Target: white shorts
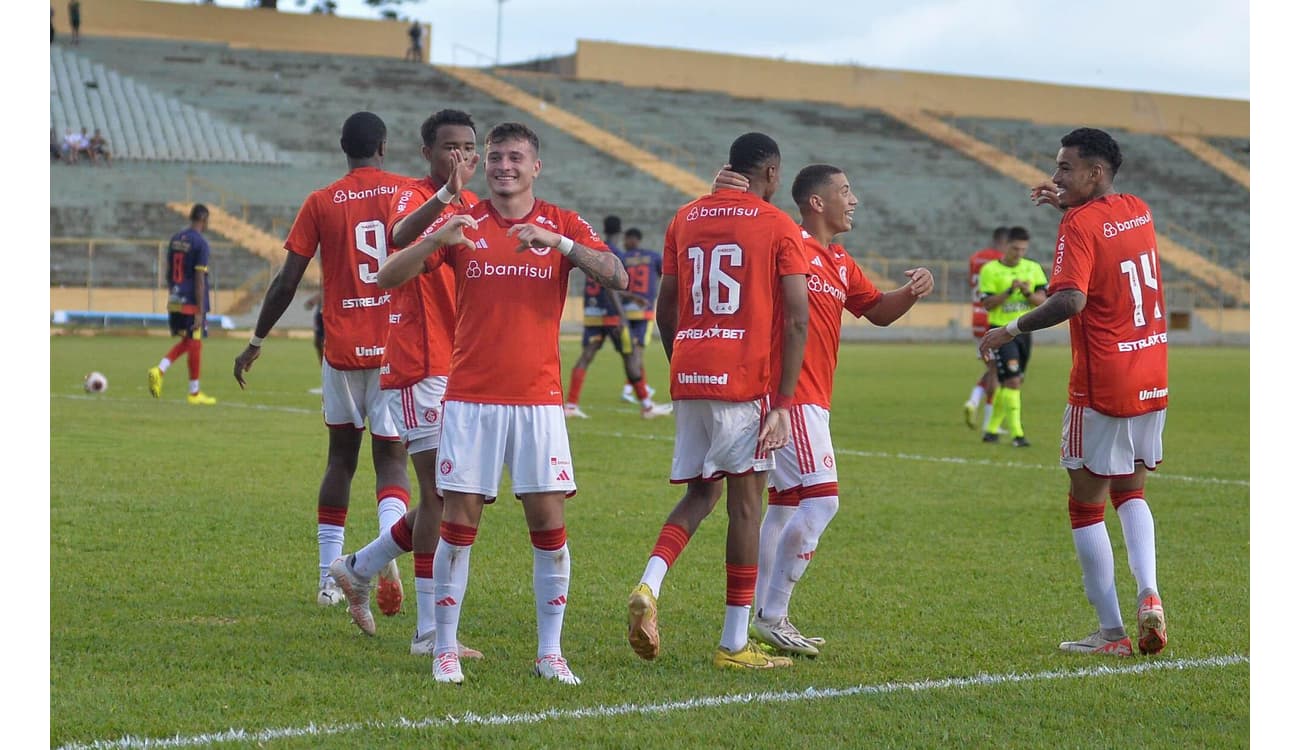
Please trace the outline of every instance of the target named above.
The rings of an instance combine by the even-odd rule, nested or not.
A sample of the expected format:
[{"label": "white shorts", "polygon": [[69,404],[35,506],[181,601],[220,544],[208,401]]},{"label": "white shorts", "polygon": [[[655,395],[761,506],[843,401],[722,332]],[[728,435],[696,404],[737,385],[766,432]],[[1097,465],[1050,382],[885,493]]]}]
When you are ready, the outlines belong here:
[{"label": "white shorts", "polygon": [[517,496],[530,493],[563,492],[570,496],[577,492],[564,413],[560,405],[505,405],[447,401],[444,405],[437,480],[438,489],[483,495],[490,500],[497,496],[503,464],[510,470],[513,493]]},{"label": "white shorts", "polygon": [[[825,494],[838,495],[837,472],[829,426],[830,415],[828,410],[816,405],[802,404],[791,407],[791,442],[775,452],[775,466],[768,484],[783,492],[793,488],[825,490]],[[823,485],[835,485],[829,489]]]},{"label": "white shorts", "polygon": [[673,401],[676,432],[670,479],[673,483],[718,479],[726,475],[738,475],[772,470],[774,463],[772,454],[758,451],[758,437],[766,411],[765,400],[738,402],[690,399]]},{"label": "white shorts", "polygon": [[1063,420],[1060,464],[1067,469],[1086,468],[1090,473],[1104,477],[1132,476],[1136,462],[1141,462],[1149,470],[1155,469],[1163,459],[1162,433],[1166,418],[1166,410],[1160,410],[1135,417],[1123,418],[1106,416],[1090,408],[1067,405]]},{"label": "white shorts", "polygon": [[386,440],[399,440],[398,430],[388,406],[388,398],[379,386],[379,369],[339,370],[332,367],[326,360],[322,362],[322,409],[324,421],[328,427],[335,428],[352,427],[358,430],[364,429],[368,419],[370,431],[373,437]]},{"label": "white shorts", "polygon": [[412,454],[438,450],[442,429],[442,403],[447,384],[447,376],[432,376],[405,387],[383,391],[387,395],[390,413],[408,453]]}]

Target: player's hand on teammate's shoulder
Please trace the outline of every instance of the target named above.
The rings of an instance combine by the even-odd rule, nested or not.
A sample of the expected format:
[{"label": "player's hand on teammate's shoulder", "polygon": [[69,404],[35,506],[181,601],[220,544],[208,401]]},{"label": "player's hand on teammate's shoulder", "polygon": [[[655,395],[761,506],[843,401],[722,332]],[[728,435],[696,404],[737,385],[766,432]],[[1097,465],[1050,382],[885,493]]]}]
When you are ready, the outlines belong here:
[{"label": "player's hand on teammate's shoulder", "polygon": [[712,186],[712,192],[717,192],[723,189],[732,189],[744,191],[749,190],[749,179],[744,175],[737,172],[731,171],[729,164],[725,164],[715,176]]},{"label": "player's hand on teammate's shoulder", "polygon": [[923,298],[932,292],[934,288],[934,280],[932,272],[928,269],[923,267],[919,267],[914,269],[909,269],[903,273],[909,279],[908,288],[913,296],[917,298]]},{"label": "player's hand on teammate's shoulder", "polygon": [[477,222],[467,214],[454,214],[440,228],[431,235],[435,247],[449,247],[463,244],[467,245],[471,244],[464,233],[466,227],[473,229],[477,229]]},{"label": "player's hand on teammate's shoulder", "polygon": [[242,391],[246,385],[243,375],[250,370],[253,363],[260,355],[262,347],[249,344],[235,359],[234,368],[234,376]]},{"label": "player's hand on teammate's shoulder", "polygon": [[559,245],[562,237],[554,232],[533,224],[516,224],[507,231],[507,236],[515,236],[518,240],[517,252],[522,252],[530,248],[555,247]]}]

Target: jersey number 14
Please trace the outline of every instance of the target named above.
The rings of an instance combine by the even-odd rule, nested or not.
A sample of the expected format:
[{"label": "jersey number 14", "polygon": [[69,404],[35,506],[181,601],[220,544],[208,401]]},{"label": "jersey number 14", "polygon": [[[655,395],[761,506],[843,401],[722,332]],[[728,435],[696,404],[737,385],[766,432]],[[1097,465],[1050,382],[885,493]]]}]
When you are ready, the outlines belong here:
[{"label": "jersey number 14", "polygon": [[[1120,266],[1121,272],[1128,276],[1130,291],[1132,295],[1134,306],[1133,320],[1134,326],[1140,328],[1146,326],[1147,322],[1143,304],[1144,286],[1154,290],[1159,290],[1158,282],[1153,274],[1152,253],[1142,253],[1139,257],[1141,268],[1141,277],[1139,279],[1138,264],[1130,259],[1121,261]],[[1153,311],[1153,317],[1157,320],[1162,319],[1162,311],[1157,303]]]}]

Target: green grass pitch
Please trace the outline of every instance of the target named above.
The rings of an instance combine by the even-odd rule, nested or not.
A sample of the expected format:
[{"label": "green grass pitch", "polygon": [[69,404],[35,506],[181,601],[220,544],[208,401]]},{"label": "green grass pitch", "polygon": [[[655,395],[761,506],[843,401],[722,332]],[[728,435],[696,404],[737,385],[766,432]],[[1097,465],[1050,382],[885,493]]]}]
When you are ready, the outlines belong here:
[{"label": "green grass pitch", "polygon": [[[315,496],[326,456],[315,357],[308,341],[271,339],[242,393],[230,373],[243,339],[214,338],[205,345],[203,388],[220,402],[207,408],[186,405],[184,363],[170,372],[161,401],[148,397],[144,373],[170,346],[162,337],[55,336],[50,343],[50,745],[134,747],[172,737],[172,747],[748,747],[1246,747],[1249,743],[1249,350],[1173,347],[1164,465],[1148,484],[1157,530],[1160,587],[1170,618],[1170,647],[1157,658],[1102,660],[1056,653],[1057,641],[1085,635],[1095,627],[1069,537],[1065,473],[1057,464],[1069,349],[1035,347],[1023,398],[1028,449],[983,444],[962,422],[961,407],[980,369],[971,345],[846,344],[842,350],[831,426],[839,456],[841,506],[792,602],[791,615],[803,631],[829,640],[822,656],[773,673],[723,673],[710,666],[722,622],[724,507],[706,522],[670,572],[659,603],[664,654],[653,664],[637,660],[625,642],[625,603],[677,492],[666,480],[672,450],[672,418],[645,421],[619,397],[621,367],[613,351],[602,351],[588,374],[582,406],[593,418],[569,423],[579,492],[566,511],[574,568],[563,644],[581,687],[543,683],[530,676],[535,637],[529,542],[521,511],[508,495],[487,510],[474,552],[460,635],[488,658],[466,664],[467,682],[460,688],[433,683],[428,660],[407,654],[415,617],[410,557],[400,559],[409,599],[399,616],[377,616],[377,638],[361,636],[343,609],[316,606]],[[374,478],[364,446],[348,519],[346,548],[353,551],[375,535]],[[1121,600],[1131,622],[1136,596],[1117,519],[1108,511]],[[667,401],[666,366],[660,349],[646,357],[651,383]],[[108,392],[89,397],[80,382],[91,369],[108,375]],[[565,380],[578,349],[575,340],[562,341]]]}]

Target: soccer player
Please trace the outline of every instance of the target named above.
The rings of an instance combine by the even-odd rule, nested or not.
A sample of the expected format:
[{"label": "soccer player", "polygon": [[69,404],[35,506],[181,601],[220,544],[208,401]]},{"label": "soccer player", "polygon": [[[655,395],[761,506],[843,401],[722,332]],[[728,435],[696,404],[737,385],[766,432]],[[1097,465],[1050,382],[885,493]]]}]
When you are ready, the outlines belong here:
[{"label": "soccer player", "polygon": [[725,560],[726,601],[722,635],[712,663],[719,668],[768,668],[792,666],[788,657],[770,655],[746,635],[758,568],[759,530],[763,496],[774,450],[789,442],[792,401],[803,357],[808,323],[808,264],[799,227],[770,201],[780,182],[780,151],[774,139],[753,131],[740,136],[731,144],[729,165],[749,179],[748,191],[724,190],[696,199],[678,210],[667,229],[664,250],[664,275],[659,297],[658,325],[669,362],[676,429],[671,482],[687,484],[686,492],[666,519],[641,578],[628,599],[628,640],[635,654],[648,661],[659,654],[657,607],[664,577],[703,519],[710,514],[722,494],[721,478],[726,478],[728,526]]},{"label": "soccer player", "polygon": [[[564,410],[567,417],[588,418],[578,405],[587,370],[602,346],[608,339],[621,357],[627,382],[634,387],[643,418],[650,419],[666,414],[671,410],[655,404],[647,387],[634,343],[628,316],[624,310],[623,293],[603,288],[589,277],[584,288],[584,318],[583,349],[572,370]],[[623,262],[623,253],[614,242],[622,234],[621,221],[618,216],[607,216],[604,221],[605,245]]]},{"label": "soccer player", "polygon": [[852,230],[858,201],[842,168],[818,163],[801,170],[792,184],[792,196],[801,213],[803,245],[809,262],[808,287],[809,335],[791,411],[791,442],[776,452],[768,506],[760,531],[759,563],[752,629],[759,639],[779,650],[816,657],[824,639],[804,637],[787,617],[792,591],[808,567],[824,531],[839,508],[838,477],[829,427],[831,398],[844,310],[882,327],[891,325],[934,289],[933,273],[922,267],[903,271],[909,282],[894,290],[881,294],[841,245],[834,242],[836,235]]},{"label": "soccer player", "polygon": [[507,121],[492,128],[486,139],[486,174],[490,196],[464,211],[439,217],[429,237],[390,257],[380,270],[380,285],[390,289],[423,272],[450,265],[455,275],[456,318],[451,367],[443,409],[443,429],[438,451],[438,487],[445,500],[433,567],[437,630],[433,675],[437,682],[460,684],[465,679],[456,643],[461,610],[468,586],[469,557],[485,504],[497,498],[503,464],[509,467],[513,492],[521,501],[533,548],[533,585],[537,618],[538,645],[532,671],[539,676],[567,684],[580,683],[564,658],[560,643],[571,569],[564,518],[564,499],[576,491],[561,392],[558,338],[570,271],[575,266],[606,288],[621,290],[627,287],[627,275],[619,259],[580,215],[535,198],[534,185],[542,167],[539,138],[527,125]]},{"label": "soccer player", "polygon": [[210,248],[202,233],[206,231],[209,211],[203,204],[194,204],[189,215],[190,225],[173,236],[169,243],[166,262],[170,285],[168,305],[170,333],[181,337],[175,346],[154,366],[147,371],[149,393],[156,398],[160,398],[165,374],[173,362],[183,355],[188,356],[187,361],[190,379],[187,402],[192,405],[214,405],[217,399],[201,393],[200,379],[202,341],[207,335],[207,316],[211,306],[208,266],[210,258]]},{"label": "soccer player", "polygon": [[[992,245],[975,252],[969,257],[969,280],[972,297],[972,333],[978,344],[988,329],[988,311],[981,302],[979,288],[979,273],[983,266],[991,261],[1000,259],[1005,253],[1010,227],[1000,226],[993,231]],[[964,406],[965,422],[970,429],[976,429],[980,403],[984,403],[983,431],[987,431],[987,426],[991,418],[997,385],[997,371],[995,361],[986,362],[981,358],[984,369]]]},{"label": "soccer player", "polygon": [[[420,490],[419,504],[364,548],[331,563],[331,573],[348,597],[352,619],[366,634],[374,634],[375,626],[369,603],[371,580],[404,552],[414,552],[417,620],[410,653],[432,657],[436,633],[432,570],[442,512],[442,501],[436,489],[438,447],[442,426],[442,403],[451,364],[455,311],[454,275],[445,264],[391,289],[388,332],[380,373],[381,388],[390,396],[389,407],[415,470]],[[404,186],[393,200],[387,223],[394,248],[412,245],[441,214],[464,210],[479,200],[465,185],[478,163],[475,126],[469,113],[446,108],[430,116],[421,126],[422,152],[429,165],[429,175]],[[379,605],[384,614],[396,614],[395,603],[380,596]],[[482,658],[482,653],[461,645],[458,650],[462,658]]]},{"label": "soccer player", "polygon": [[1074,546],[1083,571],[1084,590],[1098,617],[1099,629],[1081,640],[1061,642],[1059,649],[1068,652],[1129,656],[1134,651],[1123,624],[1115,583],[1113,554],[1103,517],[1108,494],[1120,518],[1131,571],[1137,581],[1137,645],[1142,654],[1158,654],[1167,644],[1166,616],[1157,589],[1154,521],[1145,497],[1145,478],[1163,459],[1162,435],[1168,399],[1167,332],[1161,275],[1151,210],[1141,198],[1117,192],[1112,183],[1123,161],[1120,147],[1106,131],[1082,127],[1063,136],[1052,181],[1033,188],[1029,197],[1036,205],[1052,205],[1065,211],[1061,220],[1049,296],[1044,305],[985,334],[980,351],[990,354],[1023,332],[1042,329],[1069,319],[1072,361],[1062,433],[1061,464],[1067,470],[1070,484],[1068,503]]},{"label": "soccer player", "polygon": [[641,405],[644,413],[645,409],[666,413],[672,409],[668,403],[657,409],[653,402],[654,389],[645,384],[644,352],[650,333],[649,323],[654,320],[654,310],[660,279],[662,275],[662,254],[641,246],[642,232],[633,226],[624,233],[624,245],[622,257],[629,276],[629,289],[619,293],[632,347],[632,353],[628,367],[636,372],[637,378],[629,377],[625,384],[622,396],[623,400]]},{"label": "soccer player", "polygon": [[[1046,297],[1047,279],[1041,265],[1025,257],[1030,236],[1025,228],[1019,226],[1010,228],[1005,253],[999,260],[987,263],[981,268],[979,288],[982,306],[989,312],[989,324],[1003,327],[1032,308],[1042,304]],[[994,397],[993,413],[985,428],[983,442],[997,443],[999,429],[1005,417],[1014,447],[1028,447],[1021,417],[1021,390],[1031,354],[1031,336],[1026,332],[1015,337],[998,349],[994,356],[999,386]]]},{"label": "soccer player", "polygon": [[[345,595],[328,573],[331,562],[342,554],[352,478],[356,471],[364,428],[370,427],[380,531],[386,530],[406,512],[409,500],[406,454],[380,386],[380,366],[388,330],[388,296],[377,287],[377,271],[389,251],[384,221],[392,197],[407,179],[382,169],[386,148],[386,125],[376,114],[362,111],[349,116],[342,125],[340,143],[349,167],[346,176],[308,195],[287,237],[285,262],[267,290],[249,345],[235,358],[234,375],[242,390],[246,385],[244,376],[260,356],[265,339],[291,303],[307,265],[319,250],[322,273],[322,314],[326,328],[322,383],[322,412],[329,436],[327,462],[317,501],[319,577],[317,603],[326,607],[343,602]],[[397,568],[394,563],[382,573],[381,588],[394,589],[386,598],[402,598]]]}]

